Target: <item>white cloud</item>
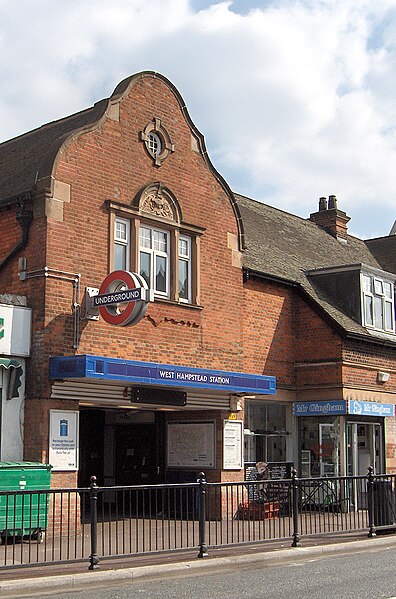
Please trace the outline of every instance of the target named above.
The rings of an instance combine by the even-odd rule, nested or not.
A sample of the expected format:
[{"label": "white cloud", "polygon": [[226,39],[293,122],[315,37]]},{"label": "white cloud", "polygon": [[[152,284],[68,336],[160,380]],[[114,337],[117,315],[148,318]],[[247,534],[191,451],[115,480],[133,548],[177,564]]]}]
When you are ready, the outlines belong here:
[{"label": "white cloud", "polygon": [[183,95],[193,119],[204,134],[213,163],[235,190],[305,216],[316,209],[318,196],[336,193],[340,197],[339,206],[352,216],[351,228],[366,237],[387,234],[395,218],[396,168],[396,10],[393,0],[282,0],[231,2],[167,0],[69,0],[63,3],[51,0],[0,0],[0,77],[4,83],[0,97],[0,139],[5,139],[88,106],[111,93],[122,78],[144,69],[160,71],[172,81]]}]

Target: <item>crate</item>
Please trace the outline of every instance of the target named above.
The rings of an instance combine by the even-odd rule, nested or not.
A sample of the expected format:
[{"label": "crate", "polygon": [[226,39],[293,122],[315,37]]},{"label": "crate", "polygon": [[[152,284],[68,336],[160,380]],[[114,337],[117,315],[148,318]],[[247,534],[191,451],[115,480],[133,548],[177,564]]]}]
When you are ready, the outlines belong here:
[{"label": "crate", "polygon": [[246,501],[248,502],[243,502],[238,505],[237,518],[243,520],[255,520],[270,519],[279,518],[279,502],[277,501],[265,502],[263,503],[255,501]]}]

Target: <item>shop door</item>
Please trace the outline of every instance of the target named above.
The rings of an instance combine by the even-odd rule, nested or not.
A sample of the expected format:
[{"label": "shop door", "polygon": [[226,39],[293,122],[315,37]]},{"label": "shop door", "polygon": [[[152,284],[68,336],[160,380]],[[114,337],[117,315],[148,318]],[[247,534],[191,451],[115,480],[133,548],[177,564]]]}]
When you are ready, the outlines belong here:
[{"label": "shop door", "polygon": [[367,475],[369,466],[373,466],[375,475],[382,473],[383,458],[382,437],[382,428],[380,423],[348,422],[348,474],[354,476]]},{"label": "shop door", "polygon": [[[383,458],[384,460],[382,437],[382,425],[378,423],[353,422],[349,422],[347,428],[347,457],[348,461],[347,468],[348,475],[353,476],[367,476],[369,466],[373,466],[375,475],[383,472]],[[350,497],[352,506],[356,509],[364,509],[367,503],[367,499],[365,490],[365,486],[362,481],[356,480],[351,483]]]},{"label": "shop door", "polygon": [[121,486],[149,484],[156,484],[158,481],[158,472],[156,454],[156,428],[154,424],[132,424],[134,425],[117,426],[115,442],[115,484]]}]

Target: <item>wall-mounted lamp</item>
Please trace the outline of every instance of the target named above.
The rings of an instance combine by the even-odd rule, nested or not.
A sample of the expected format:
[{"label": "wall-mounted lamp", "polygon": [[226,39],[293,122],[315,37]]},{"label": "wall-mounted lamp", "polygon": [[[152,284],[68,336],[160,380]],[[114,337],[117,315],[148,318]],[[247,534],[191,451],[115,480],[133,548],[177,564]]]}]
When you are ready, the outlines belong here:
[{"label": "wall-mounted lamp", "polygon": [[388,381],[390,377],[390,374],[386,372],[378,371],[377,376],[377,382],[382,383],[384,383]]}]

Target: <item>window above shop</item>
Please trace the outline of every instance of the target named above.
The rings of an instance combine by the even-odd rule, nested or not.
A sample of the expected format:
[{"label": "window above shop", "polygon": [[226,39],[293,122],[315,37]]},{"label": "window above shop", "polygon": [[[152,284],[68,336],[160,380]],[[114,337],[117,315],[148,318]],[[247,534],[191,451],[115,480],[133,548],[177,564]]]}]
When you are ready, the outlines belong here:
[{"label": "window above shop", "polygon": [[326,292],[343,311],[374,334],[379,333],[395,334],[395,275],[363,264],[355,264],[342,267],[319,269],[308,273],[312,280],[322,291]]},{"label": "window above shop", "polygon": [[182,223],[180,206],[171,193],[156,183],[145,188],[138,196],[131,207],[124,207],[109,201],[112,235],[111,270],[130,270],[143,276],[154,293],[156,300],[164,300],[193,305],[199,305],[199,241],[204,229]]},{"label": "window above shop", "polygon": [[382,331],[394,333],[395,329],[394,282],[381,278],[368,273],[361,273],[362,310],[363,324],[367,327]]}]

